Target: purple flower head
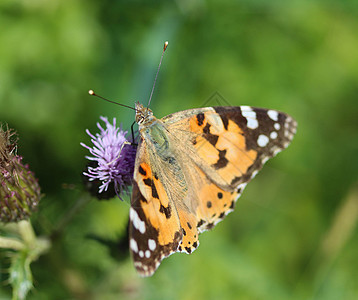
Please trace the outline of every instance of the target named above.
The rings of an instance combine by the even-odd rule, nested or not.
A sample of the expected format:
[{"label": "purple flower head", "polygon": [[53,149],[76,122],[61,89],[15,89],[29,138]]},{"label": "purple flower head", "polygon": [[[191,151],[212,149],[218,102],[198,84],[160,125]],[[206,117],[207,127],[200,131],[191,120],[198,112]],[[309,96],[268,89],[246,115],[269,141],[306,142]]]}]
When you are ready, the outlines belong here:
[{"label": "purple flower head", "polygon": [[91,137],[92,147],[87,146],[83,143],[80,144],[89,150],[92,156],[86,156],[90,161],[88,165],[87,172],[82,172],[90,181],[100,182],[98,193],[107,192],[110,187],[114,185],[114,191],[118,196],[123,190],[128,191],[127,187],[132,184],[133,173],[136,153],[136,147],[132,143],[136,141],[129,142],[126,138],[127,132],[116,126],[116,119],[113,117],[113,126],[106,117],[99,117],[105,123],[106,127],[104,128],[97,122],[97,126],[101,132],[94,135],[92,135],[87,128],[86,133]]}]

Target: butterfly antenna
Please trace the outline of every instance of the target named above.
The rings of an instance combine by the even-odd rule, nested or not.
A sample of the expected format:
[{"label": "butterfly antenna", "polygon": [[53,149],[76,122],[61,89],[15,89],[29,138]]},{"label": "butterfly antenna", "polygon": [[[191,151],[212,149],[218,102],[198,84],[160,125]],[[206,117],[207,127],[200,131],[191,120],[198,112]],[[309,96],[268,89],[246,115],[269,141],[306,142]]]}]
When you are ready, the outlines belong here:
[{"label": "butterfly antenna", "polygon": [[147,107],[149,107],[153,94],[157,78],[161,65],[164,54],[164,53],[166,50],[168,45],[168,41],[167,40],[164,44],[163,50],[160,60],[159,64],[155,78],[151,93],[149,99]]},{"label": "butterfly antenna", "polygon": [[121,106],[128,108],[129,108],[136,111],[136,109],[132,107],[119,103],[118,103],[114,101],[112,101],[101,96],[97,94],[92,90],[89,90],[88,92],[89,94],[97,97],[108,102]]}]

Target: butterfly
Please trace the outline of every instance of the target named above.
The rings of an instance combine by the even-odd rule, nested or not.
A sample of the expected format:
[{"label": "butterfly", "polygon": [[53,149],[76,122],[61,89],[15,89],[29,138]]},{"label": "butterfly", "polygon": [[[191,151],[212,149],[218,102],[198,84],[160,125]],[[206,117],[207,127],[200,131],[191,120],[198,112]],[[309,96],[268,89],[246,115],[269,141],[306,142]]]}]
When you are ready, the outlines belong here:
[{"label": "butterfly", "polygon": [[140,136],[136,157],[129,220],[129,245],[135,268],[141,276],[151,276],[156,270],[163,259],[176,252],[192,253],[199,245],[199,234],[212,228],[234,210],[235,204],[247,184],[257,173],[268,159],[274,156],[289,145],[296,131],[297,122],[291,117],[279,111],[245,106],[210,107],[186,110],[171,114],[161,119],[157,119],[150,108],[136,103],[136,115]]}]

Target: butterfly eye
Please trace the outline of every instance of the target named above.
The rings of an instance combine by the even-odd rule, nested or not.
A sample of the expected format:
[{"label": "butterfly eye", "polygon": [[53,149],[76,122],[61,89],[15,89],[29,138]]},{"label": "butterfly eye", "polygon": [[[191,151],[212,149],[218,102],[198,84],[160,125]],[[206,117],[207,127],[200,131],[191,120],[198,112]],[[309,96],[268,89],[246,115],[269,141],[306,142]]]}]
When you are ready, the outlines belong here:
[{"label": "butterfly eye", "polygon": [[139,125],[140,125],[144,122],[145,118],[146,117],[142,114],[139,114],[138,116],[137,114],[136,121],[138,124]]},{"label": "butterfly eye", "polygon": [[153,113],[149,108],[145,108],[140,111],[137,111],[136,118],[136,120],[137,124],[141,125],[141,124],[145,123],[149,120],[150,120],[153,115]]}]

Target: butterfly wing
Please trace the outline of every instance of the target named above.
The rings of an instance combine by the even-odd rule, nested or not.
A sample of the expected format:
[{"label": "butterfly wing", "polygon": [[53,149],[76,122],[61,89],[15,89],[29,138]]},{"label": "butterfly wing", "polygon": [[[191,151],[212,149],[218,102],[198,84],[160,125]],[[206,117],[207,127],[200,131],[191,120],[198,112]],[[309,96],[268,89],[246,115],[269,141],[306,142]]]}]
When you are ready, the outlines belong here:
[{"label": "butterfly wing", "polygon": [[253,178],[267,160],[289,145],[296,130],[296,122],[286,114],[275,111],[242,106],[240,107],[211,107],[178,112],[158,120],[163,125],[165,138],[169,146],[164,155],[156,153],[156,148],[150,142],[150,137],[142,140],[138,148],[135,169],[130,214],[130,248],[136,269],[142,275],[151,276],[164,258],[177,251],[192,253],[199,245],[198,237],[199,233],[213,227],[234,209],[235,202],[242,192],[248,181]]},{"label": "butterfly wing", "polygon": [[296,123],[288,114],[272,110],[242,106],[240,107],[212,107],[183,111],[168,116],[161,119],[165,124],[170,135],[176,144],[181,144],[185,151],[190,153],[190,157],[218,186],[228,189],[234,189],[238,184],[246,182],[259,170],[268,159],[274,156],[289,145],[296,131]]},{"label": "butterfly wing", "polygon": [[[182,168],[188,183],[188,197],[181,199],[174,199],[174,203],[178,208],[180,222],[185,234],[178,250],[189,254],[198,246],[197,233],[212,228],[234,209],[235,202],[239,197],[247,183],[256,175],[266,161],[288,146],[296,131],[296,122],[288,115],[277,111],[243,106],[239,107],[212,107],[189,110],[172,114],[162,119],[166,126],[172,143],[176,145],[177,155],[183,163]],[[195,219],[196,227],[181,220],[183,216],[187,218]],[[191,211],[187,212],[180,210],[184,202],[184,207],[189,207]]]},{"label": "butterfly wing", "polygon": [[143,276],[151,276],[164,258],[177,251],[178,245],[182,238],[182,232],[177,211],[171,199],[158,178],[155,171],[156,162],[151,161],[148,150],[148,146],[143,139],[138,147],[134,173],[133,188],[130,212],[129,241],[131,254],[136,268],[139,274]]}]

